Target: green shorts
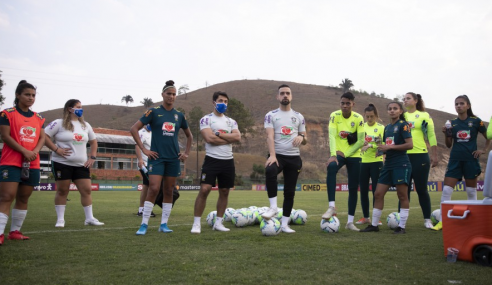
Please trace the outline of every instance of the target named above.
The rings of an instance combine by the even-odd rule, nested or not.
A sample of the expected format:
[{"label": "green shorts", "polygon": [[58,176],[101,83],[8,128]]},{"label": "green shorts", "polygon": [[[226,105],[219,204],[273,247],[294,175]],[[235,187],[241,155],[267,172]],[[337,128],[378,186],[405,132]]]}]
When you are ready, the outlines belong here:
[{"label": "green shorts", "polygon": [[453,160],[449,160],[445,176],[446,177],[456,178],[456,179],[460,180],[464,177],[466,179],[474,179],[478,177],[481,173],[481,167],[478,161],[479,160],[465,161]]},{"label": "green shorts", "polygon": [[177,177],[181,175],[180,166],[180,161],[181,160],[177,159],[172,161],[156,160],[149,160],[148,163],[148,175],[158,175],[170,177]]},{"label": "green shorts", "polygon": [[35,186],[39,186],[40,180],[40,169],[30,169],[29,172],[29,180],[23,181],[25,180],[21,180],[21,168],[16,166],[5,165],[1,165],[0,168],[1,177],[0,182],[17,182],[24,185]]},{"label": "green shorts", "polygon": [[381,170],[378,181],[378,184],[391,185],[407,184],[408,185],[410,184],[411,172],[412,169],[410,165],[406,166],[408,167],[403,167],[390,169],[386,169],[384,166],[382,170]]}]

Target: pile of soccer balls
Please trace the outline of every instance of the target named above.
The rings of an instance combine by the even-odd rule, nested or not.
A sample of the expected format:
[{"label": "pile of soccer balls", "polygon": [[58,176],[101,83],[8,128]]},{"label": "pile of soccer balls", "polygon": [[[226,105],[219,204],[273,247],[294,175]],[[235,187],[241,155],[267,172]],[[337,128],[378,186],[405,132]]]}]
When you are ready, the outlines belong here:
[{"label": "pile of soccer balls", "polygon": [[[389,214],[386,221],[387,221],[387,224],[390,229],[395,229],[398,227],[400,220],[400,216],[398,212],[393,212]],[[431,220],[434,225],[436,225],[441,219],[441,210],[439,209],[435,210],[431,213]]]},{"label": "pile of soccer balls", "polygon": [[[232,222],[233,225],[240,228],[248,226],[260,225],[260,228],[263,235],[267,236],[271,236],[279,234],[281,230],[281,225],[280,221],[283,215],[283,210],[279,207],[277,216],[269,220],[264,220],[261,215],[269,209],[268,207],[263,207],[249,206],[251,207],[238,209],[228,208],[225,210],[224,219],[225,222]],[[289,218],[289,224],[298,225],[304,225],[307,221],[307,214],[304,210],[298,209],[293,209]],[[212,211],[207,216],[207,224],[212,227],[216,221],[217,215],[217,211]]]}]

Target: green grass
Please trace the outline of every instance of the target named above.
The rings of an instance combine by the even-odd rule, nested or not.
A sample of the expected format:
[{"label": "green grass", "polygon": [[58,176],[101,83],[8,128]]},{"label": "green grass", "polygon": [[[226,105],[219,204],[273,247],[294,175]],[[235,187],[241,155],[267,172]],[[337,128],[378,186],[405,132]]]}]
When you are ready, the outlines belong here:
[{"label": "green grass", "polygon": [[[304,209],[309,215],[307,225],[293,227],[297,232],[292,235],[283,234],[273,237],[263,237],[258,227],[236,228],[227,223],[231,229],[229,233],[214,232],[205,223],[205,215],[214,209],[217,196],[216,191],[211,194],[202,222],[202,235],[189,234],[193,218],[193,206],[196,192],[181,192],[181,197],[172,213],[169,224],[174,233],[164,234],[156,232],[160,221],[160,208],[156,207],[157,218],[151,218],[147,236],[134,236],[142,219],[135,215],[139,192],[93,192],[95,216],[107,224],[102,227],[87,227],[83,225],[84,217],[78,193],[70,193],[66,214],[66,227],[62,229],[54,228],[56,217],[53,204],[54,192],[34,192],[30,200],[30,209],[22,231],[32,239],[28,241],[6,241],[0,248],[0,284],[206,284],[447,284],[455,280],[465,284],[488,284],[492,275],[492,269],[461,261],[454,264],[447,263],[443,254],[442,233],[425,229],[416,194],[413,194],[406,235],[396,236],[384,225],[379,233],[357,233],[343,229],[337,234],[322,233],[319,226],[320,217],[327,207],[326,192],[296,192],[295,208]],[[232,191],[229,206],[234,208],[268,205],[266,192]],[[347,193],[337,192],[338,216],[344,226],[347,218]],[[396,209],[396,194],[389,192],[387,196],[383,217]],[[438,208],[441,193],[430,193],[434,209]],[[454,193],[453,199],[466,199],[466,193]],[[361,218],[361,210],[358,204],[356,219]]]}]

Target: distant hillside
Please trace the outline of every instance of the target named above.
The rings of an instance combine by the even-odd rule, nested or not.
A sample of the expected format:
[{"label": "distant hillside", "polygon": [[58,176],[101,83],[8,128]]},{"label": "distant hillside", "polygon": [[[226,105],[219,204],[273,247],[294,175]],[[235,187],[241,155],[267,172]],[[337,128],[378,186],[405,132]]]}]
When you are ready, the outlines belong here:
[{"label": "distant hillside", "polygon": [[[328,150],[327,129],[328,118],[330,113],[339,109],[339,99],[342,94],[342,89],[324,86],[267,80],[238,80],[214,85],[191,92],[185,97],[184,95],[177,97],[175,107],[182,107],[188,114],[194,106],[200,106],[205,113],[212,112],[212,94],[216,91],[225,91],[232,97],[241,101],[251,112],[257,122],[256,133],[248,136],[243,140],[241,145],[235,147],[235,151],[264,157],[267,152],[263,127],[263,120],[266,113],[271,110],[279,107],[275,97],[279,85],[285,83],[291,86],[293,94],[293,109],[300,112],[306,117],[309,143],[300,150],[305,163],[304,171],[309,172],[311,177],[323,180],[326,172],[326,163]],[[84,115],[87,121],[94,127],[112,128],[122,130],[128,130],[138,120],[145,110],[142,106],[130,107],[107,105],[84,105]],[[427,109],[435,123],[441,163],[438,168],[431,171],[431,180],[442,180],[449,155],[449,150],[444,147],[444,136],[440,130],[446,120],[456,117],[457,115],[431,109]],[[385,110],[387,104],[392,100],[352,92],[356,97],[355,111],[361,113],[368,104],[372,103],[378,108],[383,124],[388,124],[388,119]],[[42,113],[46,118],[48,122],[61,117],[62,109],[46,111]],[[479,139],[479,144],[482,148],[484,140]],[[155,106],[162,103],[158,101]]]}]

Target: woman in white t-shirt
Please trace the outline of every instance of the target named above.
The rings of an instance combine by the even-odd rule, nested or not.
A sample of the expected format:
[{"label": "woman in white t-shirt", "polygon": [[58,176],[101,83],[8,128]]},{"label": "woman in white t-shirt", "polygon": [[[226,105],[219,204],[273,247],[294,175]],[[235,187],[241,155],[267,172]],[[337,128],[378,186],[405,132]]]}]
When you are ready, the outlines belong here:
[{"label": "woman in white t-shirt", "polygon": [[[57,215],[57,222],[55,227],[64,227],[65,223],[64,216],[67,198],[72,180],[81,195],[81,203],[84,209],[86,219],[84,224],[98,226],[104,225],[104,223],[100,222],[93,216],[92,207],[90,167],[94,164],[96,158],[97,148],[97,144],[96,137],[90,124],[84,121],[82,116],[83,112],[82,106],[80,101],[75,99],[69,99],[64,106],[63,119],[58,119],[50,123],[45,129],[46,137],[46,146],[52,150],[52,169],[56,183],[55,207]],[[87,157],[87,142],[90,146],[90,158]]]}]

